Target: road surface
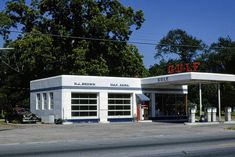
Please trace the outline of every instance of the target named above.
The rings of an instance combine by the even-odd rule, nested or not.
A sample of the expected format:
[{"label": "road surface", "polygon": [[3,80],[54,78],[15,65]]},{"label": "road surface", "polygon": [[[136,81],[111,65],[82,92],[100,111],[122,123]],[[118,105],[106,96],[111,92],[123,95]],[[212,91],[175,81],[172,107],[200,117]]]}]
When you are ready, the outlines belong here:
[{"label": "road surface", "polygon": [[[31,156],[68,157],[126,157],[185,157],[221,157],[235,157],[235,131],[228,130],[223,126],[194,127],[190,127],[179,124],[159,125],[151,123],[153,124],[127,124],[113,125],[109,124],[105,125],[84,125],[83,127],[74,125],[70,126],[54,126],[45,130],[44,126],[37,128],[22,128],[10,130],[4,130],[0,131],[0,143],[0,156],[9,157]],[[5,137],[11,142],[1,141]],[[20,136],[21,131],[26,133],[22,134],[22,139]],[[35,137],[37,133],[41,140]],[[61,136],[63,132],[65,136]],[[55,136],[52,135],[53,131]],[[38,133],[41,131],[42,134]]]}]

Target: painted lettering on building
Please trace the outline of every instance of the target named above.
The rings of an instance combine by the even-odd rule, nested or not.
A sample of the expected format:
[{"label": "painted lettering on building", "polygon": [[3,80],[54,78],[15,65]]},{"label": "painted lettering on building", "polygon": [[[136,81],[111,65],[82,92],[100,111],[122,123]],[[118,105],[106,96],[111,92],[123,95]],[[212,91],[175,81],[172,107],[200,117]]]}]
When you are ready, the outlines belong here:
[{"label": "painted lettering on building", "polygon": [[74,82],[74,85],[79,86],[95,86],[95,83],[83,82]]},{"label": "painted lettering on building", "polygon": [[156,79],[158,80],[156,81],[161,82],[167,82],[168,81],[168,77],[161,77]]},{"label": "painted lettering on building", "polygon": [[197,72],[200,64],[202,63],[199,62],[192,62],[194,63],[189,64],[191,63],[182,64],[182,63],[174,65],[169,65],[167,71],[168,69],[168,74],[178,73],[185,72]]},{"label": "painted lettering on building", "polygon": [[122,84],[114,83],[110,83],[110,86],[115,87],[129,87],[129,84]]}]

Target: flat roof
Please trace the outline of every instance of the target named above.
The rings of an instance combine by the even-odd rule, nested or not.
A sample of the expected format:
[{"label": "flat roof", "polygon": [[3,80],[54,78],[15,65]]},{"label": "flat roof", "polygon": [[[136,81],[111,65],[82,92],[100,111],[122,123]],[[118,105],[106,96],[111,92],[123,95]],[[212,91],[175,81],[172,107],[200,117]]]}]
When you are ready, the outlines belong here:
[{"label": "flat roof", "polygon": [[168,75],[164,75],[152,77],[145,78],[141,79],[141,84],[144,85],[150,84],[165,85],[181,85],[200,84],[198,83],[205,84],[213,83],[228,82],[235,82],[235,75],[231,74],[210,73],[195,72],[188,72],[184,73],[181,73]]},{"label": "flat roof", "polygon": [[228,82],[235,82],[235,75],[231,74],[212,73],[194,72],[184,72],[186,73],[181,73],[165,75],[151,77],[141,78],[120,77],[94,76],[74,75],[62,75],[51,77],[36,80],[32,80],[31,83],[40,81],[47,80],[64,77],[73,78],[92,78],[97,79],[101,78],[106,79],[133,80],[140,80],[142,85],[181,85],[200,84],[198,83],[205,84],[213,83]]},{"label": "flat roof", "polygon": [[108,79],[118,79],[123,80],[127,79],[134,80],[139,80],[142,78],[128,77],[122,77],[106,76],[99,76],[83,75],[59,75],[55,76],[44,78],[33,80],[29,81],[33,83],[34,82],[42,81],[47,80],[59,78],[65,77],[63,78],[79,78],[77,79],[82,78],[88,78],[101,79],[99,78]]}]

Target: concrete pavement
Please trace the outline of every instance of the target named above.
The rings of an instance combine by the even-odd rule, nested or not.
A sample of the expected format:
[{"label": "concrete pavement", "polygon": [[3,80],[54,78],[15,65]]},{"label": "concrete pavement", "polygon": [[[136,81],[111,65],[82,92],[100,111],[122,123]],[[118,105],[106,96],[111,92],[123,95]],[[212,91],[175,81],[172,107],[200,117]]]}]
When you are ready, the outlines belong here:
[{"label": "concrete pavement", "polygon": [[235,133],[235,131],[226,129],[226,128],[230,126],[223,125],[207,126],[187,126],[181,123],[158,123],[155,122],[151,123],[120,123],[98,124],[94,123],[88,124],[59,125],[35,124],[13,125],[0,125],[0,144],[25,143],[36,142],[61,141],[82,140],[105,139],[115,139],[136,138],[157,137],[162,138],[171,137],[175,137],[177,134],[177,137],[203,136],[218,135],[227,135]]},{"label": "concrete pavement", "polygon": [[235,153],[235,130],[228,130],[227,127],[231,127],[231,125],[227,126],[222,124],[209,126],[188,126],[181,123],[159,123],[153,122],[151,123],[121,123],[99,124],[87,124],[65,125],[28,124],[20,125],[0,125],[0,156],[16,157],[23,156],[45,156],[58,157],[69,156],[90,157],[118,157],[122,156],[129,157],[153,157],[157,156],[164,157],[189,156],[200,157],[204,156],[206,157],[210,156],[217,157],[217,156],[230,157]]}]

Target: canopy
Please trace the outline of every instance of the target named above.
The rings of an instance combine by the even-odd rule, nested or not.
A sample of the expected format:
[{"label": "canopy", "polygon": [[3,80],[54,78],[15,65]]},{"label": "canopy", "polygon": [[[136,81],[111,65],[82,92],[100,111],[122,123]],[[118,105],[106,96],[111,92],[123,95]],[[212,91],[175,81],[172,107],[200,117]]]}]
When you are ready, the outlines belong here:
[{"label": "canopy", "polygon": [[136,95],[141,102],[147,101],[151,101],[150,100],[148,97],[143,94],[136,94]]},{"label": "canopy", "polygon": [[176,74],[166,75],[151,77],[144,78],[141,80],[141,84],[144,85],[151,85],[149,86],[155,85],[159,86],[161,85],[165,86],[166,85],[181,85],[200,84],[198,83],[205,84],[212,83],[231,82],[235,82],[235,75],[229,74],[208,73],[194,72],[188,72],[186,73],[180,73]]},{"label": "canopy", "polygon": [[202,95],[201,84],[217,83],[218,85],[218,94],[217,92],[218,100],[219,120],[220,122],[221,120],[221,108],[220,89],[220,83],[225,82],[235,82],[235,75],[231,74],[225,74],[211,73],[191,72],[185,72],[187,73],[182,73],[167,75],[159,76],[144,78],[141,81],[142,86],[157,86],[180,85],[184,85],[199,84],[199,93],[200,115],[202,115]]}]

